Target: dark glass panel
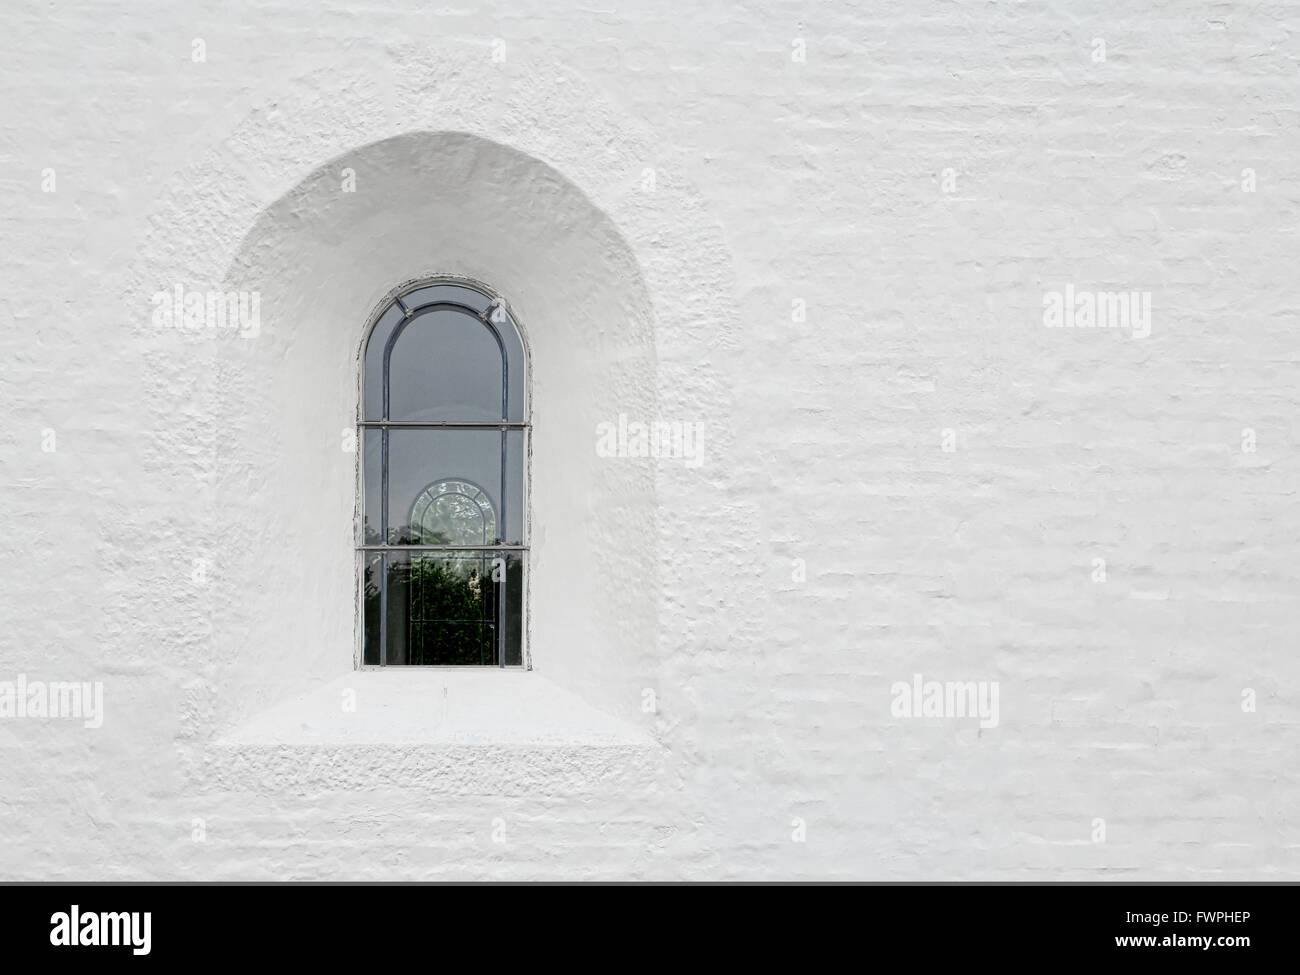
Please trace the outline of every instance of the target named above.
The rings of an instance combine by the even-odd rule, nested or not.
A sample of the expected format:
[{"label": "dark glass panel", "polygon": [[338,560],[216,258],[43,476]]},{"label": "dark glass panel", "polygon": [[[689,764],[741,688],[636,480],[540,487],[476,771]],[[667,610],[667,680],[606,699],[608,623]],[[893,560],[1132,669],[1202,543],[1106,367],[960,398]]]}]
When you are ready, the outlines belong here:
[{"label": "dark glass panel", "polygon": [[368,665],[377,665],[381,664],[380,641],[380,611],[381,607],[380,578],[382,570],[382,554],[363,553],[363,603],[364,607],[363,624],[363,664]]},{"label": "dark glass panel", "polygon": [[362,533],[363,545],[383,544],[381,515],[382,509],[382,444],[383,430],[375,428],[367,428],[362,431],[363,473],[363,528]]},{"label": "dark glass panel", "polygon": [[363,383],[364,391],[363,420],[382,420],[383,354],[385,345],[393,331],[404,316],[400,308],[394,303],[380,317],[372,330],[366,346]]},{"label": "dark glass panel", "polygon": [[497,665],[497,629],[500,612],[499,600],[504,579],[494,579],[494,552],[395,553],[389,555],[387,610],[388,665]]},{"label": "dark glass panel", "polygon": [[[442,528],[458,527],[468,533],[476,508],[484,524],[490,520],[500,534],[501,518],[502,431],[496,430],[432,429],[397,429],[389,429],[389,544],[484,544],[471,534],[449,535],[447,541],[424,541],[425,536]],[[515,544],[522,533],[522,467],[524,460],[524,431],[509,431],[505,433],[507,448],[506,534]],[[429,503],[430,494],[455,493],[465,500],[451,500],[436,506]]]},{"label": "dark glass panel", "polygon": [[488,326],[470,313],[445,308],[415,314],[398,335],[391,353],[389,368],[389,420],[434,422],[453,421],[491,421],[503,419],[503,370],[502,351]]},{"label": "dark glass panel", "polygon": [[[496,553],[504,559],[504,578],[506,586],[503,645],[504,661],[506,666],[522,666],[523,626],[523,553]],[[496,563],[501,568],[501,562]]]}]

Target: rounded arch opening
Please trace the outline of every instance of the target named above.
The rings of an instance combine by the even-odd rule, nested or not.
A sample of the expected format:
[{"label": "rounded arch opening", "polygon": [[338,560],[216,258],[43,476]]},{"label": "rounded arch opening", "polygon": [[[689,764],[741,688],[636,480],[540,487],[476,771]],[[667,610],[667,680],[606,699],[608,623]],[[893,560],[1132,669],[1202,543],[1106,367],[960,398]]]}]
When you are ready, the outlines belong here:
[{"label": "rounded arch opening", "polygon": [[[532,380],[518,392],[506,387],[507,409],[525,408],[532,427],[528,494],[531,554],[527,623],[532,667],[600,706],[633,714],[637,700],[626,692],[629,681],[650,668],[655,654],[658,574],[654,468],[647,459],[599,457],[595,430],[622,415],[654,418],[657,392],[654,318],[636,259],[614,225],[579,189],[542,161],[502,144],[459,132],[419,132],[371,143],[324,164],[264,210],[241,244],[224,286],[261,294],[262,324],[255,340],[221,345],[217,357],[219,407],[229,419],[214,450],[219,474],[215,500],[230,524],[221,541],[221,591],[214,599],[214,635],[226,681],[240,701],[264,702],[300,688],[304,679],[328,680],[354,664],[359,629],[353,549],[357,474],[364,446],[346,441],[356,416],[370,408],[361,377],[374,313],[392,293],[417,280],[433,288],[471,281],[491,299],[507,298]],[[355,192],[346,191],[339,173],[353,172]]]}]

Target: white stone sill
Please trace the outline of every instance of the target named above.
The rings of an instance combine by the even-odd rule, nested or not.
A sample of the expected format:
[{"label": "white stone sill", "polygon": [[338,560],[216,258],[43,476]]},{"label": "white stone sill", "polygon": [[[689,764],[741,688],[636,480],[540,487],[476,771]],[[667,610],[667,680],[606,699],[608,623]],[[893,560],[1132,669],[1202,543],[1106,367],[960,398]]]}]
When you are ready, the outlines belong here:
[{"label": "white stone sill", "polygon": [[[478,668],[393,668],[357,670],[263,712],[215,742],[220,747],[273,746],[479,746],[659,748],[653,737],[635,725],[602,712],[540,674],[520,669]],[[343,710],[346,689],[355,691],[356,711]]]}]

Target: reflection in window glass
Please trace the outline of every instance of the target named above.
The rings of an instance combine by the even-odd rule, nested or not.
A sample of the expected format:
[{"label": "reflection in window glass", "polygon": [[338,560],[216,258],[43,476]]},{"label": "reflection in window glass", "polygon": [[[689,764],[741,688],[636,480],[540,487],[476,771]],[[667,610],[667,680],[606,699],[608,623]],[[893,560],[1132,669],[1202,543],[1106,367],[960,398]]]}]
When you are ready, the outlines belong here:
[{"label": "reflection in window glass", "polygon": [[492,327],[473,314],[438,306],[432,311],[414,313],[400,330],[389,352],[389,419],[409,421],[490,421],[504,419],[505,401],[503,350]]}]

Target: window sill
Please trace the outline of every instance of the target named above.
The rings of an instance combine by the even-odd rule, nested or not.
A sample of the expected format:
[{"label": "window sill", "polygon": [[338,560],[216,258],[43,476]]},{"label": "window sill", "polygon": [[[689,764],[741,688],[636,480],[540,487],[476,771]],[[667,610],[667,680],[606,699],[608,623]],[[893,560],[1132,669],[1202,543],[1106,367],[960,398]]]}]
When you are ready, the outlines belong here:
[{"label": "window sill", "polygon": [[[488,668],[398,668],[358,670],[269,709],[218,740],[216,746],[234,748],[277,746],[421,746],[659,748],[652,736],[635,725],[595,709],[577,696],[534,672]],[[348,701],[356,702],[353,710],[344,709]]]}]

